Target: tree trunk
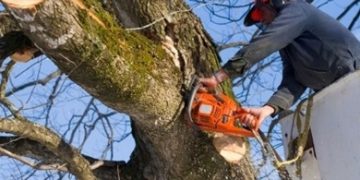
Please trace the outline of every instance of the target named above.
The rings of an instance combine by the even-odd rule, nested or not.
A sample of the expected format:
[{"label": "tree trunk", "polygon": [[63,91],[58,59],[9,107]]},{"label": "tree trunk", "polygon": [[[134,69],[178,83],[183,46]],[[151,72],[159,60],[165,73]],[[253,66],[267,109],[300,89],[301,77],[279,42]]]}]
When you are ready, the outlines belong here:
[{"label": "tree trunk", "polygon": [[[45,0],[31,8],[21,9],[8,5],[7,9],[15,20],[18,26],[35,44],[40,50],[56,63],[61,70],[67,74],[69,78],[105,104],[117,111],[127,113],[132,119],[132,130],[136,143],[136,147],[129,162],[125,165],[104,166],[94,172],[99,179],[114,179],[118,176],[122,179],[221,179],[254,179],[255,175],[248,157],[244,158],[240,166],[230,165],[217,153],[208,136],[188,126],[184,109],[185,105],[184,98],[193,74],[208,75],[218,69],[219,65],[216,50],[209,37],[204,31],[198,18],[193,15],[183,1],[179,0],[166,1],[162,0],[113,0],[101,2],[93,0]],[[134,31],[135,27],[144,27]],[[154,22],[151,26],[145,26]]]}]

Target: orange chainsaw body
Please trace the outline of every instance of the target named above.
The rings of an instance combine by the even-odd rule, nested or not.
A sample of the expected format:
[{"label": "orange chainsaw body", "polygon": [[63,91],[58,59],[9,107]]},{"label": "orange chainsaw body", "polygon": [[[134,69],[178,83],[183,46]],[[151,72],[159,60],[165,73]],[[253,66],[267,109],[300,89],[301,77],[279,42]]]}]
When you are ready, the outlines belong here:
[{"label": "orange chainsaw body", "polygon": [[193,93],[190,103],[191,108],[189,111],[190,116],[193,123],[198,126],[201,130],[211,132],[217,132],[226,134],[230,135],[250,137],[253,137],[254,135],[251,130],[243,127],[241,127],[241,121],[239,118],[239,116],[246,112],[233,100],[229,97],[221,93],[214,94],[207,92],[197,92],[197,87]]}]

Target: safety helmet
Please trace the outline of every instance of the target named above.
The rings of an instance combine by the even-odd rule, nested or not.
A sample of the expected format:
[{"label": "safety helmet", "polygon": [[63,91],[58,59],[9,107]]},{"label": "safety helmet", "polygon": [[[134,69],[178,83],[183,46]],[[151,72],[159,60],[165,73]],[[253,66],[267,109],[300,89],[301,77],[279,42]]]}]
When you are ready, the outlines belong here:
[{"label": "safety helmet", "polygon": [[[245,26],[249,26],[259,22],[261,22],[262,18],[263,18],[263,14],[259,8],[261,6],[269,6],[278,12],[289,0],[255,0],[255,4],[248,13],[245,18],[244,23]],[[312,0],[304,0],[308,3],[310,4],[314,1]]]},{"label": "safety helmet", "polygon": [[269,6],[275,10],[277,11],[281,9],[286,3],[289,0],[255,0],[255,4],[248,13],[245,18],[244,23],[245,26],[249,26],[262,21],[263,15],[262,11],[258,8],[261,6]]}]

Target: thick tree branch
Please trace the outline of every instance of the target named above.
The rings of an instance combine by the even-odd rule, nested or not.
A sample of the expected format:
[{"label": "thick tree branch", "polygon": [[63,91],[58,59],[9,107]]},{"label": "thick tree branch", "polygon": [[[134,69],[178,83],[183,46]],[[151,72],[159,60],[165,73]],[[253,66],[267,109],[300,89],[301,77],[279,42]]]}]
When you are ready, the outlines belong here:
[{"label": "thick tree branch", "polygon": [[[43,165],[40,167],[52,168],[57,167],[53,165],[64,164],[64,161],[55,155],[44,146],[37,142],[32,140],[16,137],[0,137],[0,147],[14,154],[20,158],[28,160],[27,158],[35,159],[39,162],[38,165]],[[101,160],[84,155],[81,155],[91,164],[90,167],[96,176],[100,179],[111,179],[114,177],[121,176],[121,179],[125,179],[128,175],[124,174],[123,170],[126,166],[125,161],[113,161]],[[66,166],[62,169],[67,171]]]},{"label": "thick tree branch", "polygon": [[20,156],[23,156],[40,161],[45,164],[62,164],[65,162],[64,161],[58,158],[55,154],[50,151],[43,145],[35,141],[27,139],[23,137],[15,136],[11,137],[0,137],[0,147],[4,148]]},{"label": "thick tree branch", "polygon": [[90,168],[89,162],[82,157],[81,154],[66,143],[57,135],[48,129],[33,123],[26,121],[14,119],[0,119],[0,131],[17,135],[26,138],[33,140],[42,144],[49,150],[66,163],[68,168],[70,172],[80,179],[86,180],[95,179],[95,177],[92,172]]},{"label": "thick tree branch", "polygon": [[46,164],[38,163],[30,159],[23,156],[20,156],[5,149],[0,147],[0,155],[5,155],[9,157],[17,160],[22,163],[31,167],[35,169],[42,170],[51,170],[68,171],[66,167],[65,168],[66,164],[61,164],[63,165],[57,164]]},{"label": "thick tree branch", "polygon": [[5,92],[9,78],[9,77],[11,70],[15,64],[15,62],[11,61],[6,67],[5,69],[1,74],[2,77],[0,87],[0,103],[4,105],[11,113],[14,117],[20,120],[24,120],[24,118],[20,113],[18,109],[5,97]]},{"label": "thick tree branch", "polygon": [[8,12],[1,12],[0,15],[0,23],[1,21],[0,30],[0,37],[9,32],[14,31],[19,31],[20,29],[14,19],[12,18]]},{"label": "thick tree branch", "polygon": [[[248,159],[244,159],[243,163],[245,168],[232,167],[224,161],[212,146],[209,138],[187,126],[182,115],[184,106],[183,97],[193,74],[209,74],[218,68],[219,64],[215,48],[196,17],[189,12],[175,15],[167,18],[140,32],[128,32],[114,20],[98,1],[82,0],[86,8],[79,7],[74,1],[62,0],[46,0],[31,11],[8,8],[8,10],[21,26],[26,35],[76,83],[105,104],[118,111],[125,112],[133,118],[137,147],[128,166],[124,171],[128,174],[139,179],[200,179],[206,178],[221,179],[226,178],[230,179],[253,178]],[[122,13],[127,13],[137,25],[146,25],[167,14],[174,11],[168,5],[168,1],[158,1],[148,0],[134,1],[120,0]],[[182,0],[173,0],[172,4],[177,10],[188,9]],[[93,18],[89,16],[89,9],[104,24],[105,28]],[[232,178],[229,174],[235,174]]]},{"label": "thick tree branch", "polygon": [[[166,61],[167,57],[165,52],[160,45],[154,44],[140,34],[128,33],[114,22],[106,12],[95,14],[98,18],[106,17],[100,20],[107,26],[105,28],[92,18],[87,15],[89,10],[82,8],[70,1],[47,0],[37,7],[36,14],[29,11],[9,8],[9,10],[21,25],[26,34],[50,57],[55,60],[61,69],[70,76],[70,78],[107,104],[120,111],[130,114],[138,119],[152,119],[156,116],[166,123],[170,121],[174,112],[170,117],[168,113],[169,106],[178,107],[181,97],[177,88],[172,88],[180,85],[178,75],[179,71],[174,66],[171,61]],[[101,5],[93,1],[84,1],[84,3],[99,11],[103,11]],[[163,93],[172,94],[172,99],[159,98],[158,94],[165,94]],[[137,104],[133,108],[129,104]],[[162,69],[162,72],[156,71],[156,69]],[[172,70],[168,73],[166,69]],[[170,67],[164,69],[160,67]]]}]

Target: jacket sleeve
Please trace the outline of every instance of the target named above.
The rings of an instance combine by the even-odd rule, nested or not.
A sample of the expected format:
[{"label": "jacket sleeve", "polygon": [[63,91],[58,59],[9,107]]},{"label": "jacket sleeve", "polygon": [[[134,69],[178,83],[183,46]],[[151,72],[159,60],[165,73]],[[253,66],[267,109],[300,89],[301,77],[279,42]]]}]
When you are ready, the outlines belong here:
[{"label": "jacket sleeve", "polygon": [[233,79],[241,75],[248,69],[253,65],[272,53],[281,49],[285,47],[289,44],[303,32],[305,31],[307,21],[309,20],[307,15],[308,14],[304,13],[303,7],[297,4],[289,3],[279,12],[278,16],[274,19],[272,23],[267,26],[265,30],[252,40],[248,45],[244,47],[236,53],[234,57],[229,60],[223,67],[223,70]]},{"label": "jacket sleeve", "polygon": [[283,59],[283,78],[281,83],[277,90],[269,100],[266,104],[272,106],[275,110],[276,111],[272,114],[276,114],[280,111],[290,108],[291,105],[299,99],[299,98],[304,92],[306,88],[305,86],[296,81],[293,68],[286,59]]}]

